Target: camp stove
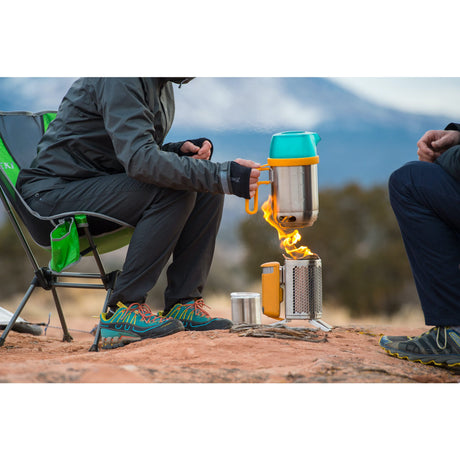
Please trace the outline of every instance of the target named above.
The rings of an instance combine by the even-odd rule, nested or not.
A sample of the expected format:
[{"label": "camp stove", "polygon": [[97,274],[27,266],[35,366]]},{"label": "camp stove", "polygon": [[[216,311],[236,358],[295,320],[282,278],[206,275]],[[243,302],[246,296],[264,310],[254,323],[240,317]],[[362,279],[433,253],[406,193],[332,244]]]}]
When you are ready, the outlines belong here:
[{"label": "camp stove", "polygon": [[[286,131],[272,136],[267,164],[258,169],[269,171],[270,179],[266,181],[259,181],[258,184],[271,184],[271,193],[269,201],[270,212],[266,213],[265,203],[262,208],[264,212],[264,218],[278,230],[278,235],[281,240],[297,229],[313,226],[318,216],[318,184],[317,167],[319,160],[316,147],[321,138],[317,133],[305,131]],[[284,267],[277,262],[269,262],[262,265],[262,310],[265,315],[284,322],[295,320],[308,320],[315,326],[327,331],[331,331],[331,326],[321,320],[322,312],[322,280],[321,259],[305,247],[306,251],[300,251],[296,248],[289,248],[283,243],[287,255]],[[254,196],[254,208],[250,209],[249,200],[246,201],[246,213],[256,214],[258,206],[258,187]],[[280,306],[284,300],[285,319],[280,318]]]},{"label": "camp stove", "polygon": [[[321,259],[315,254],[302,259],[285,259],[285,265],[281,266],[279,262],[270,262],[262,264],[262,310],[265,315],[278,320],[283,323],[293,320],[309,320],[311,324],[325,331],[329,331],[333,328],[321,320],[322,314],[322,270]],[[285,319],[281,318],[280,311],[284,299]]]}]

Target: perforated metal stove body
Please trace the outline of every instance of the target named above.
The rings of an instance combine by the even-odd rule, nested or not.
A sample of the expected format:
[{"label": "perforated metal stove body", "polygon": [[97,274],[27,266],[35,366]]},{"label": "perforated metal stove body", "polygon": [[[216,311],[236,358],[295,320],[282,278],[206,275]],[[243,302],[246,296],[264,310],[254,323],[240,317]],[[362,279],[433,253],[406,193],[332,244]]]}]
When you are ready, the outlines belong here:
[{"label": "perforated metal stove body", "polygon": [[[331,330],[331,326],[321,320],[322,314],[322,269],[321,260],[316,254],[303,259],[286,259],[284,267],[277,262],[270,262],[262,265],[262,308],[264,314],[275,319],[284,321],[299,320],[308,320],[314,325],[326,331]],[[283,299],[285,308],[285,318],[280,318],[280,306]]]}]

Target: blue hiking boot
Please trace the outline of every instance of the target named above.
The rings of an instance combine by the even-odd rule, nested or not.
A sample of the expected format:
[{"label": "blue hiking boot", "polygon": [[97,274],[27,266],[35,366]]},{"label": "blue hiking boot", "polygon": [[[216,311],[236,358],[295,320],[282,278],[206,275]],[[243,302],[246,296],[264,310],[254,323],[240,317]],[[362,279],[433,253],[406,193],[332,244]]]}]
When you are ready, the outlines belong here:
[{"label": "blue hiking boot", "polygon": [[196,299],[198,300],[188,302],[184,304],[178,303],[171,308],[167,313],[163,313],[163,317],[168,318],[173,318],[182,322],[184,326],[185,330],[196,330],[200,331],[215,330],[230,329],[233,324],[231,320],[220,318],[212,318],[204,308],[210,308],[204,304],[203,299]]},{"label": "blue hiking boot", "polygon": [[101,347],[104,349],[111,349],[121,347],[135,341],[139,341],[145,339],[163,337],[184,330],[184,327],[180,321],[162,317],[154,314],[146,304],[133,303],[127,306],[120,302],[117,303],[118,309],[109,319],[106,313],[102,313],[100,318],[101,334]]},{"label": "blue hiking boot", "polygon": [[399,337],[391,337],[394,339],[389,341],[387,336],[383,336],[380,340],[379,344],[387,353],[398,358],[405,359],[410,361],[449,367],[460,366],[460,334],[452,328],[446,327],[435,327],[419,336],[410,338],[404,337],[402,341],[395,340]]}]

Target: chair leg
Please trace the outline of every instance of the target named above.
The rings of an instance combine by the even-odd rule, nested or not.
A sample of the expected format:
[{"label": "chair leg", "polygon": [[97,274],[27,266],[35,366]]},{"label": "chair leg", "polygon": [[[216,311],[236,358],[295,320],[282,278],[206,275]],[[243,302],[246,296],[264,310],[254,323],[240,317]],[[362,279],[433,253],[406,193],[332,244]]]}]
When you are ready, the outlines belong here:
[{"label": "chair leg", "polygon": [[57,294],[56,290],[54,286],[52,286],[51,289],[53,296],[53,297],[58,314],[63,332],[63,341],[70,342],[74,339],[73,338],[69,333],[65,320],[60,301]]},{"label": "chair leg", "polygon": [[10,320],[0,339],[0,348],[4,343],[6,338],[11,329],[14,325],[17,319],[21,313],[24,307],[31,295],[33,291],[38,285],[38,280],[36,276],[35,276],[32,281],[28,289],[16,311]]},{"label": "chair leg", "polygon": [[[100,339],[101,331],[101,327],[100,320],[99,322],[96,329],[95,338],[93,343],[89,350],[91,352],[98,352],[98,344]],[[113,290],[112,288],[107,289],[107,293],[103,307],[102,312],[102,313],[106,313],[108,308],[108,300]]]},{"label": "chair leg", "polygon": [[[107,293],[103,307],[102,313],[106,313],[108,308],[108,300],[112,293],[115,286],[116,280],[120,272],[119,269],[115,271],[108,274],[108,286]],[[96,329],[95,338],[93,343],[89,350],[91,352],[98,352],[98,344],[100,339],[101,331],[100,320]]]}]

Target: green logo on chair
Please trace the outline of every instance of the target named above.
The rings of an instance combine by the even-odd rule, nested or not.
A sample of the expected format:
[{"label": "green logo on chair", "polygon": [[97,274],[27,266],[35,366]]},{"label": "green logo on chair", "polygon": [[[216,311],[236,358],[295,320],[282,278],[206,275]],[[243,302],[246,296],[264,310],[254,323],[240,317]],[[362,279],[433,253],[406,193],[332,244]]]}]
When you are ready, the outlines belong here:
[{"label": "green logo on chair", "polygon": [[19,174],[20,170],[18,166],[8,151],[2,139],[0,137],[0,167],[9,179],[13,185],[15,185]]}]

